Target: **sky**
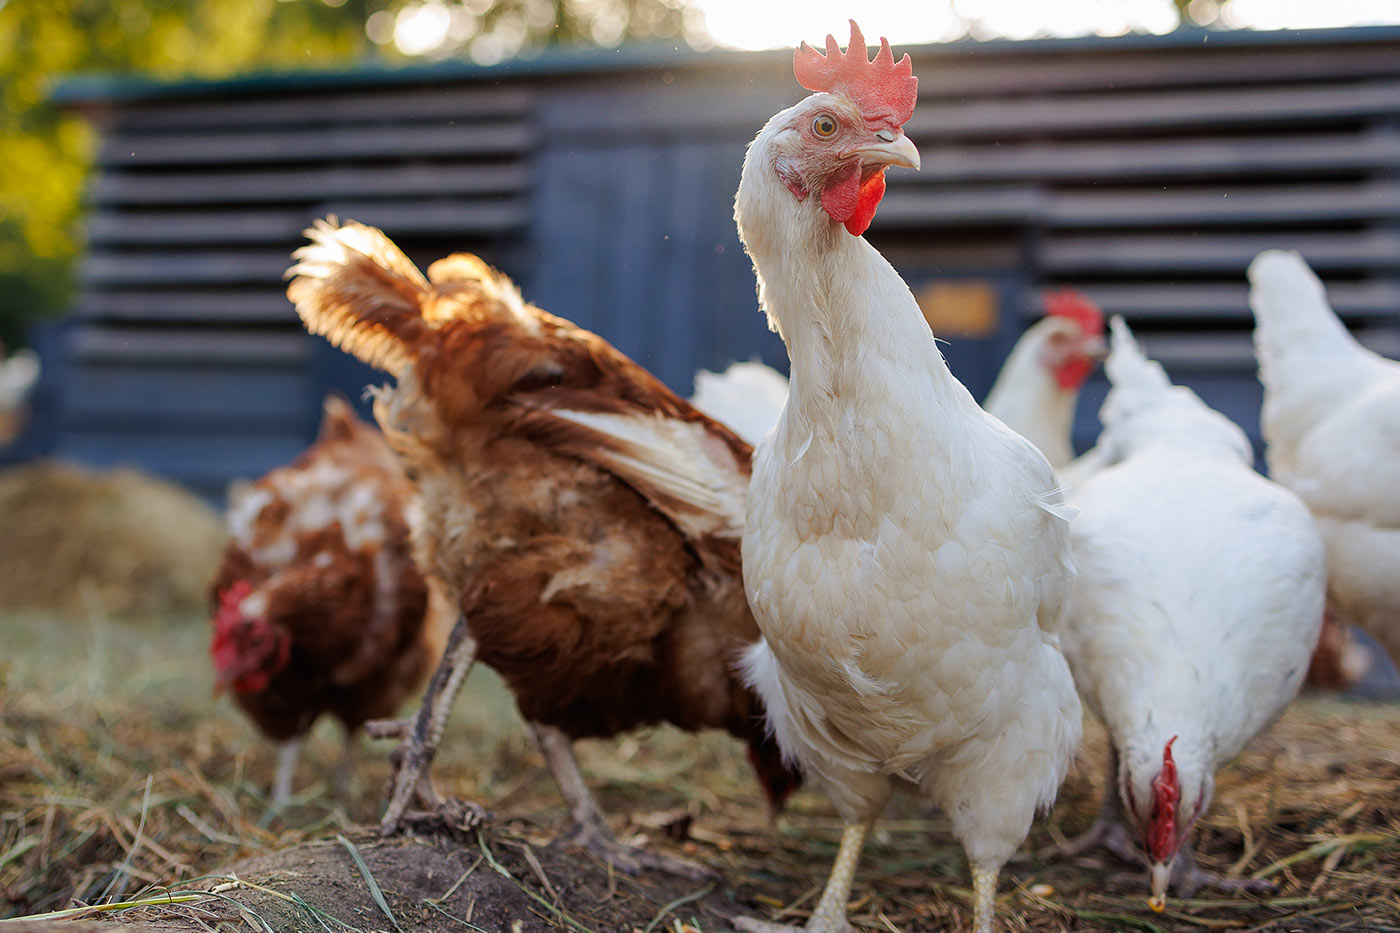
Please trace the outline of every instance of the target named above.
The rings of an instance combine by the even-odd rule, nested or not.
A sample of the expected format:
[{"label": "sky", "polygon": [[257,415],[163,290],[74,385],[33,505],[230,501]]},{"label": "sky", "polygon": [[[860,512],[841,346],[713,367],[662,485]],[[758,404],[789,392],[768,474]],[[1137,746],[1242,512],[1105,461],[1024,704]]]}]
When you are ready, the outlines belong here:
[{"label": "sky", "polygon": [[[913,44],[958,38],[969,30],[979,37],[1029,38],[1034,36],[1115,35],[1127,32],[1169,33],[1179,21],[1170,0],[953,0],[939,3],[928,0],[779,0],[691,0],[705,15],[705,29],[719,46],[752,49],[791,47],[800,38],[817,43],[830,31],[843,41],[848,34],[846,22],[853,8],[868,40],[884,35],[894,44]],[[1260,29],[1313,28],[1371,24],[1400,24],[1400,0],[1233,0],[1224,6],[1223,26]]]},{"label": "sky", "polygon": [[[896,46],[956,39],[969,34],[979,38],[1021,39],[1044,36],[1117,35],[1130,32],[1167,33],[1178,26],[1178,17],[1171,0],[688,0],[704,16],[698,30],[686,29],[693,44],[745,49],[790,48],[802,39],[818,45],[829,31],[844,43],[848,35],[847,18],[854,12],[869,42],[885,36]],[[407,55],[427,54],[470,39],[469,54],[487,64],[512,54],[527,40],[524,22],[515,23],[517,35],[477,34],[481,14],[492,5],[492,0],[422,0],[393,12],[375,12],[366,27],[375,42],[392,42]],[[1262,29],[1313,28],[1400,23],[1400,0],[1232,0],[1223,6],[1221,26]],[[527,19],[535,10],[552,19],[553,3],[526,3]],[[1213,10],[1216,0],[1196,0]],[[612,35],[621,35],[622,23],[618,22]]]}]

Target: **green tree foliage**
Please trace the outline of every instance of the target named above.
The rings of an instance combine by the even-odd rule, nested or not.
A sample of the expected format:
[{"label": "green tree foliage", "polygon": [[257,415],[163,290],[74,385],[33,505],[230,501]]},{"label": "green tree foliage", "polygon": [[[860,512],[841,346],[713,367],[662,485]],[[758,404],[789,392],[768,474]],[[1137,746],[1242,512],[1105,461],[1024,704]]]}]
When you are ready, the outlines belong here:
[{"label": "green tree foliage", "polygon": [[71,299],[74,261],[81,247],[82,190],[96,139],[83,118],[57,109],[47,101],[54,82],[69,74],[96,73],[164,78],[217,77],[253,70],[324,67],[367,59],[406,60],[394,43],[415,16],[420,18],[416,35],[434,37],[433,17],[441,28],[439,39],[415,50],[425,57],[468,55],[489,63],[533,46],[557,42],[614,45],[626,37],[655,39],[679,36],[687,26],[684,0],[0,0],[0,339],[13,345],[27,319],[64,310]]},{"label": "green tree foliage", "polygon": [[0,0],[0,339],[14,340],[25,318],[62,310],[70,297],[73,261],[79,248],[82,187],[93,148],[93,133],[82,119],[51,106],[47,99],[54,81],[66,74],[97,72],[165,77],[225,75],[250,68],[324,65],[362,55],[368,46],[363,27],[370,0],[241,0]]}]

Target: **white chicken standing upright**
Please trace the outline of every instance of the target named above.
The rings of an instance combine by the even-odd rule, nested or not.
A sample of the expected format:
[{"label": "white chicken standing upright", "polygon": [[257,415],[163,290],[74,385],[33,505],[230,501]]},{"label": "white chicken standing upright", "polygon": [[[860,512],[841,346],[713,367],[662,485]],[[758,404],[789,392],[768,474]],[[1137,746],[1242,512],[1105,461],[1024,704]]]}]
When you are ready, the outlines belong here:
[{"label": "white chicken standing upright", "polygon": [[1099,821],[1069,851],[1101,842],[1128,858],[1134,854],[1123,823],[1124,812],[1147,854],[1154,909],[1162,910],[1168,882],[1186,894],[1206,880],[1227,887],[1246,887],[1248,882],[1210,877],[1193,866],[1187,835],[1211,802],[1215,773],[1282,712],[1300,689],[1322,620],[1325,574],[1322,543],[1304,504],[1289,491],[1254,472],[1250,442],[1234,423],[1208,407],[1187,387],[1172,386],[1159,364],[1145,358],[1121,318],[1112,321],[1112,349],[1104,366],[1112,387],[1099,415],[1105,427],[1098,446],[1108,464],[1077,487],[1070,501],[1081,512],[1070,528],[1080,572],[1064,631],[1064,647],[1081,693],[1108,729],[1111,746],[1108,789]]},{"label": "white chicken standing upright", "polygon": [[1364,348],[1353,338],[1329,306],[1322,284],[1296,251],[1269,250],[1256,257],[1249,267],[1250,303],[1256,319],[1255,344],[1264,391],[1261,423],[1271,477],[1301,496],[1315,518],[1328,552],[1328,614],[1366,629],[1400,665],[1400,465],[1400,364]]},{"label": "white chicken standing upright", "polygon": [[[745,589],[764,637],[745,654],[747,676],[764,699],[778,742],[830,796],[844,823],[839,855],[807,930],[846,931],[846,903],[865,834],[900,781],[946,812],[972,866],[975,932],[991,931],[998,871],[1025,838],[1036,810],[1051,804],[1081,735],[1081,708],[1055,633],[1073,581],[1067,517],[1051,467],[1033,445],[982,410],[946,367],[910,290],[890,264],[861,236],[875,213],[888,165],[919,166],[918,152],[900,129],[913,112],[917,84],[907,55],[896,64],[886,40],[872,62],[854,21],[846,55],[829,35],[825,56],[803,44],[793,60],[798,81],[816,93],[770,119],[747,150],[736,203],[736,221],[758,277],[760,302],[789,349],[792,392],[780,420],[755,453],[743,547]],[[745,919],[748,930],[776,929],[772,924]]]}]

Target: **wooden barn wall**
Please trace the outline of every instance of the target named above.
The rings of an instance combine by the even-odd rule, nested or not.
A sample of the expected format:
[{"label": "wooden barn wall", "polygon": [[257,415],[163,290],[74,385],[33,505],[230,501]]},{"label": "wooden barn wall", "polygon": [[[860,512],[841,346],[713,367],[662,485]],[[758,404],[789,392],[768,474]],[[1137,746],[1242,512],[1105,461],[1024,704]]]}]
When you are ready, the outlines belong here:
[{"label": "wooden barn wall", "polygon": [[[74,316],[65,329],[52,449],[96,464],[135,463],[216,496],[229,478],[257,473],[288,459],[312,437],[319,399],[329,386],[356,393],[374,374],[301,331],[282,294],[281,275],[306,223],[330,212],[380,225],[421,264],[455,249],[475,250],[519,280],[528,298],[601,333],[685,393],[694,370],[758,356],[782,367],[783,349],[757,310],[752,275],[732,225],[732,200],[745,145],[768,116],[800,97],[784,54],[710,56],[588,67],[402,72],[389,81],[277,79],[96,96],[76,102],[99,118],[104,140],[91,190],[90,246]],[[869,235],[915,288],[957,374],[980,396],[1047,286],[1074,285],[1129,320],[1169,370],[1256,435],[1259,394],[1250,349],[1244,266],[1261,248],[1299,248],[1326,279],[1337,308],[1364,341],[1393,356],[1400,352],[1400,30],[1374,29],[1323,33],[964,44],[913,50],[921,102],[907,129],[923,153],[923,172],[891,171],[887,198]],[[1076,441],[1091,441],[1104,386],[1097,376],[1081,402]]]}]

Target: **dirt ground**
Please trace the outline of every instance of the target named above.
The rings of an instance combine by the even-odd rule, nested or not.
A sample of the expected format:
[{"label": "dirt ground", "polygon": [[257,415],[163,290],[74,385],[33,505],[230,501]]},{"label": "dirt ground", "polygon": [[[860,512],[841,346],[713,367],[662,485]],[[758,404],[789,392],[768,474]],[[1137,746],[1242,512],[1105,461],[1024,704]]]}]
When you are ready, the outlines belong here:
[{"label": "dirt ground", "polygon": [[[774,827],[769,825],[741,748],[726,737],[657,730],[577,747],[585,775],[620,836],[706,863],[718,874],[713,887],[663,875],[620,876],[584,853],[550,846],[568,819],[566,809],[496,677],[475,671],[455,711],[434,777],[444,792],[483,803],[496,817],[479,830],[427,829],[414,837],[381,841],[365,826],[376,819],[388,770],[383,746],[363,747],[349,790],[333,789],[342,751],[334,729],[317,728],[299,772],[294,807],[279,820],[264,817],[275,751],[231,707],[210,695],[205,619],[132,621],[0,618],[0,823],[0,917],[30,917],[90,904],[108,905],[98,930],[514,931],[716,931],[742,913],[801,923],[814,903],[835,852],[840,828],[823,796],[806,789]],[[1106,856],[1054,859],[1053,845],[1090,825],[1102,790],[1103,736],[1095,727],[1052,815],[1041,821],[1002,877],[998,929],[1012,933],[1103,930],[1400,931],[1400,705],[1303,698],[1218,778],[1216,801],[1195,832],[1203,868],[1277,882],[1264,897],[1205,892],[1158,915],[1147,909],[1144,873]],[[897,797],[867,845],[849,905],[857,931],[964,930],[969,919],[966,864],[942,819],[922,813],[913,798]],[[76,910],[63,933],[82,933],[97,912]],[[59,927],[10,920],[2,933]],[[181,901],[133,909],[116,906],[163,897]]]},{"label": "dirt ground", "polygon": [[[210,877],[171,890],[213,890],[216,895],[191,903],[123,911],[119,922],[134,929],[191,932],[211,929],[497,931],[564,929],[599,931],[728,930],[737,914],[804,920],[834,853],[838,827],[817,796],[806,793],[775,830],[700,806],[640,814],[629,830],[644,830],[654,846],[710,864],[720,876],[704,885],[665,875],[618,875],[585,853],[554,847],[540,813],[501,817],[484,827],[381,840],[366,828],[239,861]],[[1400,712],[1390,707],[1305,701],[1221,777],[1216,805],[1197,835],[1204,866],[1275,879],[1279,890],[1262,898],[1204,893],[1192,901],[1174,900],[1162,916],[1147,910],[1143,875],[1107,858],[1085,857],[1069,863],[1043,857],[1058,836],[1084,828],[1092,814],[1099,782],[1088,764],[1069,781],[1055,815],[1041,824],[1003,878],[999,912],[1005,930],[1033,931],[1238,929],[1259,931],[1400,930]],[[968,918],[964,859],[939,818],[922,818],[910,799],[897,800],[868,848],[850,906],[857,930],[965,930]],[[1095,760],[1102,741],[1097,733],[1085,762]]]}]

